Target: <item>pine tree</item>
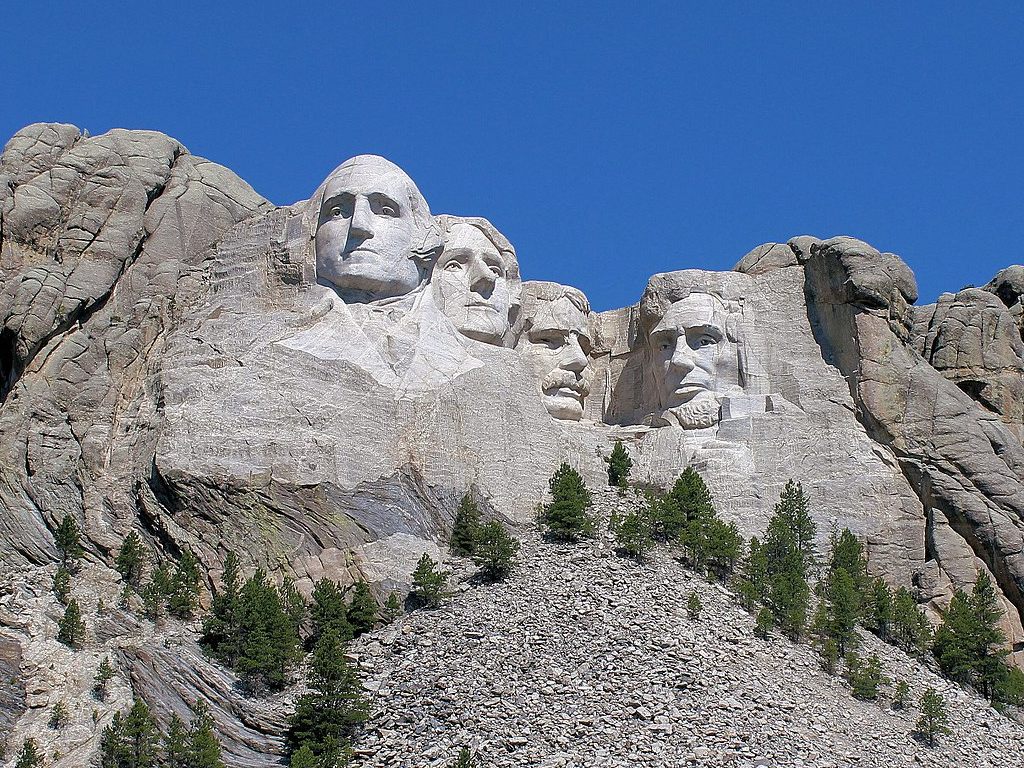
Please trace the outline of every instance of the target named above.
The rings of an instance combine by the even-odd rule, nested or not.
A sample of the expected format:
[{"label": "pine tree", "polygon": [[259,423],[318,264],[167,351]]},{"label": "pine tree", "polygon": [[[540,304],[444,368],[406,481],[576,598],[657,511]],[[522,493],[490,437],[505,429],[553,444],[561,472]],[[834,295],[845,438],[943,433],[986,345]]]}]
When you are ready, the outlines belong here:
[{"label": "pine tree", "polygon": [[839,649],[837,644],[833,638],[829,637],[823,641],[821,648],[822,662],[822,669],[832,676],[835,672],[839,657]]},{"label": "pine tree", "polygon": [[368,706],[361,693],[362,689],[356,673],[350,668],[344,654],[343,641],[332,632],[327,632],[316,642],[310,663],[307,682],[310,692],[299,697],[290,721],[288,740],[293,756],[306,746],[318,757],[322,766],[338,766],[349,751],[350,743],[356,729],[368,717]]},{"label": "pine tree", "polygon": [[48,727],[52,729],[59,729],[66,725],[69,717],[67,705],[63,701],[59,701],[53,708],[48,723]]},{"label": "pine tree", "polygon": [[865,663],[855,652],[849,652],[846,656],[847,680],[851,686],[853,695],[857,698],[864,700],[877,700],[880,686],[888,682],[882,673],[880,660],[877,655],[871,655]]},{"label": "pine tree", "polygon": [[43,759],[35,739],[30,737],[24,741],[15,763],[15,768],[42,768],[43,764]]},{"label": "pine tree", "polygon": [[143,586],[141,592],[146,616],[155,623],[159,622],[165,614],[167,606],[167,602],[172,586],[171,573],[166,563],[160,563],[152,572],[148,581]]},{"label": "pine tree", "polygon": [[69,571],[63,566],[59,566],[52,580],[52,588],[55,596],[61,604],[67,605],[71,592],[71,587],[70,583],[71,575]]},{"label": "pine tree", "polygon": [[892,617],[889,635],[890,641],[911,655],[921,656],[931,648],[933,634],[931,625],[912,593],[904,587],[898,587],[892,597]]},{"label": "pine tree", "polygon": [[403,614],[404,610],[402,603],[396,592],[392,591],[389,595],[383,609],[382,618],[385,623],[393,623],[397,618]]},{"label": "pine tree", "polygon": [[363,581],[358,581],[354,586],[353,596],[346,613],[347,620],[355,637],[372,630],[377,620],[377,603],[373,597],[368,584]]},{"label": "pine tree", "polygon": [[809,500],[799,483],[789,480],[780,495],[780,501],[776,504],[773,517],[769,524],[770,530],[773,520],[779,530],[777,536],[788,532],[787,540],[792,542],[800,556],[805,577],[809,575],[816,560],[816,549],[815,545],[816,525],[811,517],[809,509]]},{"label": "pine tree", "polygon": [[876,577],[871,583],[866,599],[862,618],[862,622],[867,629],[883,640],[888,642],[892,640],[894,606],[893,601],[893,595],[887,583],[880,577]]},{"label": "pine tree", "polygon": [[78,570],[78,562],[84,553],[81,543],[79,528],[73,516],[66,514],[59,525],[55,534],[55,543],[61,558],[61,564],[67,570],[73,573]]},{"label": "pine tree", "polygon": [[199,701],[195,708],[195,715],[187,733],[186,747],[187,763],[180,768],[226,768],[223,761],[221,747],[213,728],[213,719],[209,709],[205,702]]},{"label": "pine tree", "polygon": [[948,715],[944,698],[932,688],[928,688],[920,700],[919,709],[921,714],[916,726],[917,732],[929,747],[935,747],[937,736],[951,732],[948,726]]},{"label": "pine tree", "polygon": [[317,758],[316,755],[308,745],[304,745],[292,754],[289,763],[289,768],[321,768],[320,763]]},{"label": "pine tree", "polygon": [[163,737],[163,744],[161,765],[167,768],[189,768],[188,733],[187,726],[175,712],[169,721],[167,731]]},{"label": "pine tree", "polygon": [[757,537],[752,537],[748,544],[748,552],[742,564],[741,570],[736,580],[736,590],[739,596],[741,604],[747,611],[754,612],[755,608],[766,599],[769,579],[766,553]]},{"label": "pine tree", "polygon": [[115,673],[108,657],[105,656],[98,667],[97,672],[94,678],[93,694],[96,699],[100,701],[105,701],[108,694],[109,681],[113,678]]},{"label": "pine tree", "polygon": [[713,516],[714,511],[710,493],[702,477],[691,467],[687,467],[674,483],[672,488],[656,505],[653,523],[655,536],[659,541],[672,542],[681,540],[686,532],[688,523],[705,520]]},{"label": "pine tree", "polygon": [[147,705],[140,699],[136,699],[127,713],[117,712],[103,732],[100,744],[100,768],[157,768],[160,753],[161,741],[157,725]]},{"label": "pine tree", "polygon": [[626,488],[628,483],[628,476],[632,467],[632,460],[628,452],[625,448],[621,440],[616,440],[611,455],[604,460],[607,462],[608,485],[613,487]]},{"label": "pine tree", "polygon": [[412,590],[410,594],[414,601],[424,607],[435,608],[439,606],[446,595],[445,588],[448,572],[439,570],[430,555],[425,552],[420,559],[412,576]]},{"label": "pine tree", "polygon": [[816,528],[810,517],[808,501],[799,484],[789,481],[783,491],[768,524],[763,546],[768,581],[765,599],[766,605],[771,609],[777,625],[794,641],[800,638],[805,628],[810,599],[808,576],[815,559],[814,537]]},{"label": "pine tree", "polygon": [[862,545],[858,539],[848,528],[844,528],[838,536],[834,532],[830,538],[830,548],[828,570],[833,571],[840,569],[845,570],[851,579],[855,594],[862,603],[871,587],[871,581],[867,573],[867,564]]},{"label": "pine tree", "polygon": [[614,514],[611,521],[611,527],[614,532],[620,553],[632,558],[640,562],[644,561],[648,552],[654,544],[653,532],[649,512],[650,507],[648,505],[645,509],[628,511],[625,515]]},{"label": "pine tree", "polygon": [[705,553],[707,566],[710,572],[723,582],[733,572],[743,549],[743,539],[734,521],[727,523],[715,517],[707,522]]},{"label": "pine tree", "polygon": [[994,697],[996,687],[1005,675],[1004,660],[1009,651],[1005,646],[1006,638],[999,624],[1004,612],[993,582],[986,571],[980,572],[972,590],[970,601],[975,620],[977,659],[974,665],[974,675],[976,683],[985,697],[990,699]]},{"label": "pine tree", "polygon": [[476,548],[473,558],[474,563],[480,567],[482,576],[490,581],[495,582],[503,580],[509,576],[515,566],[517,556],[521,545],[518,539],[514,538],[500,521],[494,520],[479,527]]},{"label": "pine tree", "polygon": [[128,585],[137,590],[141,587],[146,561],[145,549],[140,538],[135,532],[131,531],[122,543],[115,560],[115,567]]},{"label": "pine tree", "polygon": [[193,616],[198,605],[200,588],[200,565],[198,560],[191,551],[185,550],[175,565],[175,569],[169,580],[167,602],[167,610],[170,615],[183,620],[190,620]]},{"label": "pine tree", "polygon": [[592,502],[590,494],[580,474],[566,463],[562,463],[550,479],[549,484],[552,501],[543,508],[541,521],[552,538],[565,541],[573,541],[582,536],[590,536],[594,531],[595,523],[589,512]]},{"label": "pine tree", "polygon": [[300,637],[305,623],[308,610],[307,602],[296,586],[293,578],[285,577],[279,592],[284,610],[292,626],[293,631],[296,637]]},{"label": "pine tree", "polygon": [[895,690],[892,703],[892,709],[901,710],[906,708],[908,702],[909,692],[909,686],[907,682],[901,679],[897,684]]},{"label": "pine tree", "polygon": [[854,579],[847,571],[845,567],[833,567],[827,574],[825,582],[826,586],[822,606],[825,610],[825,630],[828,636],[835,640],[840,654],[844,654],[856,638],[855,629],[859,614],[860,601]]},{"label": "pine tree", "polygon": [[331,631],[345,642],[353,637],[354,631],[348,619],[348,607],[345,602],[343,592],[339,584],[325,577],[319,580],[314,586],[310,611],[312,623],[312,630],[310,639],[311,645],[315,645],[320,636]]},{"label": "pine tree", "polygon": [[774,626],[774,615],[770,609],[766,607],[762,607],[756,617],[754,632],[755,636],[767,640]]},{"label": "pine tree", "polygon": [[299,655],[299,639],[293,622],[287,613],[280,593],[268,580],[267,574],[259,568],[245,583],[239,595],[238,622],[241,640],[240,653],[235,667],[251,689],[258,691],[266,687],[275,690],[281,689],[287,682],[287,670]]},{"label": "pine tree", "polygon": [[987,698],[992,698],[999,681],[1004,674],[1002,661],[1008,651],[1004,647],[1005,637],[998,624],[1003,612],[990,577],[984,571],[979,574],[970,597],[960,590],[956,590],[948,608],[944,613],[942,624],[935,634],[934,647],[935,654],[944,673],[958,681],[975,685]]},{"label": "pine tree", "polygon": [[71,648],[80,648],[85,640],[85,628],[80,607],[77,601],[73,598],[68,601],[67,606],[58,626],[57,640]]},{"label": "pine tree", "polygon": [[473,499],[470,493],[466,493],[462,498],[456,513],[453,527],[449,543],[450,550],[453,554],[461,556],[468,556],[472,555],[476,546],[477,537],[480,524],[481,514],[477,504]]},{"label": "pine tree", "polygon": [[687,612],[688,618],[692,621],[698,620],[703,608],[700,598],[696,591],[691,591],[688,598],[687,605]]},{"label": "pine tree", "polygon": [[234,552],[229,552],[226,557],[221,580],[221,586],[213,600],[210,614],[204,621],[201,643],[216,657],[222,660],[230,667],[234,667],[241,649],[241,632],[238,619],[241,584],[239,562]]}]

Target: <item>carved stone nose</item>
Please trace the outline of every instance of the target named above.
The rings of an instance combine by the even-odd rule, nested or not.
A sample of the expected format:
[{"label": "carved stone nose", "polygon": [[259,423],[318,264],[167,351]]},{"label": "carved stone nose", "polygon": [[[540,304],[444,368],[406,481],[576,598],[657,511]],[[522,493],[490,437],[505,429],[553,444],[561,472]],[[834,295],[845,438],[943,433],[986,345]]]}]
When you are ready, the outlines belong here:
[{"label": "carved stone nose", "polygon": [[686,342],[685,337],[680,336],[678,340],[672,357],[670,363],[674,369],[687,373],[693,370],[695,366],[695,361],[693,351]]},{"label": "carved stone nose", "polygon": [[370,210],[368,201],[364,198],[356,198],[352,216],[349,227],[349,236],[365,240],[373,237],[372,224],[372,213]]},{"label": "carved stone nose", "polygon": [[560,367],[566,370],[578,373],[582,371],[587,367],[588,359],[583,351],[576,334],[570,334],[568,342],[563,351]]}]

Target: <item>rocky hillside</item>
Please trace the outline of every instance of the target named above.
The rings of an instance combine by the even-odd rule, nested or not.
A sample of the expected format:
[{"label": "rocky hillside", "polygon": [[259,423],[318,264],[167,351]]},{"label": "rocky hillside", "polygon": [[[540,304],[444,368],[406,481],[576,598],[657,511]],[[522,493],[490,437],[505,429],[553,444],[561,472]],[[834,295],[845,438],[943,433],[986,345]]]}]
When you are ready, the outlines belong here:
[{"label": "rocky hillside", "polygon": [[[474,750],[487,768],[530,766],[915,766],[1009,766],[1024,761],[1024,727],[977,696],[939,677],[933,668],[862,632],[862,654],[878,653],[890,683],[876,702],[857,701],[842,678],[824,673],[820,657],[809,644],[794,644],[774,633],[767,641],[753,635],[753,620],[727,588],[694,575],[661,548],[644,565],[616,555],[610,533],[602,525],[599,537],[573,545],[544,542],[533,525],[517,529],[523,545],[518,569],[504,584],[481,584],[470,561],[449,557],[451,595],[438,610],[418,610],[354,641],[349,647],[371,704],[371,716],[356,744],[355,766],[426,768],[448,766],[464,744]],[[162,723],[175,713],[187,720],[197,699],[211,704],[228,767],[280,765],[283,729],[300,686],[262,698],[242,695],[231,673],[206,658],[195,642],[198,625],[166,620],[158,626],[116,606],[121,584],[94,567],[82,574],[73,594],[85,607],[89,640],[83,650],[73,651],[54,640],[60,613],[44,572],[19,573],[16,590],[0,601],[0,617],[32,638],[19,678],[6,678],[3,694],[14,717],[27,707],[8,743],[35,736],[54,768],[90,765],[98,750],[98,737],[115,712],[129,704],[133,691],[149,700]],[[952,733],[931,749],[913,737],[917,702],[927,686],[937,688],[948,702]],[[104,655],[113,659],[117,673],[105,703],[91,696],[94,673]],[[630,508],[631,500],[604,488],[594,493],[596,508],[605,522],[613,510]],[[896,680],[909,683],[911,707],[898,711],[891,706]],[[58,731],[46,724],[57,702],[69,705],[69,723]],[[686,601],[694,591],[704,607],[697,620],[687,616]],[[22,696],[11,696],[10,683],[32,682]]]},{"label": "rocky hillside", "polygon": [[[394,627],[361,639],[352,646],[374,700],[374,716],[360,745],[358,766],[446,767],[467,744],[492,768],[531,766],[821,766],[1009,766],[1024,763],[1024,726],[991,709],[986,701],[939,678],[936,672],[865,632],[862,653],[878,653],[887,677],[910,684],[912,707],[894,711],[891,684],[876,703],[856,700],[844,680],[824,673],[819,655],[807,644],[793,644],[775,634],[767,642],[753,635],[754,622],[725,587],[694,576],[661,549],[644,565],[615,556],[610,536],[577,545],[545,544],[531,527],[522,527],[522,565],[510,582],[470,587],[471,569],[460,569],[461,588],[441,610],[416,612]],[[911,737],[919,714],[915,705],[928,686],[937,688],[949,703],[952,733],[933,750]],[[705,609],[697,620],[686,618],[689,593],[697,592]],[[601,493],[604,510],[621,503],[613,490]]]}]

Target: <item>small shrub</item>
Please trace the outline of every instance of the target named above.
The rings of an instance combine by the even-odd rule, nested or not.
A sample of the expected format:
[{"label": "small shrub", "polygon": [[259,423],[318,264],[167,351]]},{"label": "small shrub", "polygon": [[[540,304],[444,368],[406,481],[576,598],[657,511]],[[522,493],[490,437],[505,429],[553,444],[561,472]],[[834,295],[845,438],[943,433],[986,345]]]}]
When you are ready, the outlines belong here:
[{"label": "small shrub", "polygon": [[469,493],[466,493],[461,500],[455,516],[454,524],[449,542],[449,547],[452,554],[463,556],[471,556],[475,549],[479,531],[481,514],[478,506]]},{"label": "small shrub", "polygon": [[922,696],[919,704],[920,716],[916,725],[917,735],[931,747],[936,746],[938,736],[951,733],[948,724],[948,715],[944,698],[934,689],[929,687]]},{"label": "small shrub", "polygon": [[472,559],[481,569],[482,575],[491,582],[504,580],[512,571],[516,563],[516,558],[521,546],[519,540],[512,536],[500,521],[495,520],[487,523],[479,528],[475,552]]},{"label": "small shrub", "polygon": [[146,561],[146,552],[141,540],[135,532],[131,531],[122,543],[115,560],[115,567],[124,579],[127,585],[134,589],[139,589],[141,585]]},{"label": "small shrub", "polygon": [[687,615],[690,620],[695,621],[699,619],[703,607],[699,596],[696,591],[691,591],[688,598],[687,605]]},{"label": "small shrub", "polygon": [[566,463],[562,463],[549,480],[549,485],[552,501],[544,507],[541,516],[541,523],[547,530],[548,535],[555,539],[565,541],[574,541],[580,537],[591,536],[596,524],[589,512],[592,502],[590,494],[580,474]]},{"label": "small shrub", "polygon": [[68,709],[64,701],[60,701],[52,708],[48,723],[48,727],[55,730],[61,729],[68,722],[69,716]]},{"label": "small shrub", "polygon": [[468,747],[463,746],[455,761],[451,764],[451,768],[475,768],[477,763]]},{"label": "small shrub", "polygon": [[412,576],[412,590],[410,594],[414,601],[423,607],[434,608],[438,607],[446,596],[445,588],[448,576],[448,572],[440,570],[429,554],[423,553]]},{"label": "small shrub", "polygon": [[363,633],[372,630],[377,620],[377,605],[367,583],[359,580],[354,586],[354,594],[346,612],[346,618],[352,629],[353,636],[358,636]]},{"label": "small shrub", "polygon": [[902,710],[906,708],[909,700],[909,686],[906,681],[901,680],[897,682],[893,697],[892,708],[898,710]]},{"label": "small shrub", "polygon": [[821,649],[822,663],[822,669],[831,675],[835,674],[836,669],[839,657],[839,650],[836,641],[831,638],[826,638],[822,643]]},{"label": "small shrub", "polygon": [[18,755],[14,768],[42,768],[43,763],[41,754],[36,741],[34,738],[28,738],[23,743],[22,748]]},{"label": "small shrub", "polygon": [[84,552],[80,542],[80,534],[78,526],[73,516],[66,514],[59,525],[55,535],[55,544],[61,556],[61,562],[63,567],[72,572],[77,571],[78,563]]},{"label": "small shrub", "polygon": [[52,585],[53,593],[60,603],[66,606],[71,594],[71,575],[69,570],[62,565],[57,570],[52,581]]},{"label": "small shrub", "polygon": [[114,671],[108,657],[104,657],[99,666],[96,674],[94,678],[93,694],[96,699],[100,701],[105,701],[108,694],[109,681],[114,677]]},{"label": "small shrub", "polygon": [[382,614],[382,618],[385,623],[393,623],[398,617],[402,615],[404,611],[402,603],[396,592],[392,591],[389,595],[385,603]]},{"label": "small shrub", "polygon": [[59,623],[56,639],[71,648],[80,648],[85,639],[85,626],[78,601],[72,598],[68,603],[64,614]]},{"label": "small shrub", "polygon": [[851,687],[853,695],[858,699],[872,701],[878,698],[880,687],[888,681],[882,674],[880,661],[877,655],[871,655],[865,663],[855,652],[849,652],[846,657],[846,678]]},{"label": "small shrub", "polygon": [[766,607],[762,607],[757,614],[755,623],[754,634],[761,639],[767,640],[774,627],[774,615],[770,609]]},{"label": "small shrub", "polygon": [[628,452],[625,448],[621,440],[616,440],[611,455],[604,460],[607,464],[608,485],[622,489],[627,488],[628,476],[632,467],[632,460]]},{"label": "small shrub", "polygon": [[653,531],[649,512],[645,509],[631,511],[622,516],[614,515],[611,521],[611,527],[615,534],[616,541],[620,553],[641,562],[645,560],[647,554],[654,544]]}]

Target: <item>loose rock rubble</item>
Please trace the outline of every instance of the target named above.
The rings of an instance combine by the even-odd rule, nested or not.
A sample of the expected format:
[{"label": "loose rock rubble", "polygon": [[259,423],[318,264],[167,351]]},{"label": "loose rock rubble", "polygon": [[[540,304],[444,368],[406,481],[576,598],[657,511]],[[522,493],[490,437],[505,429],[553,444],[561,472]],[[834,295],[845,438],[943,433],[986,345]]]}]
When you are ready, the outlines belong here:
[{"label": "loose rock rubble", "polygon": [[[467,744],[489,768],[536,766],[842,766],[1010,766],[1024,763],[1024,728],[905,654],[864,633],[862,654],[878,653],[888,678],[909,683],[911,707],[901,711],[891,709],[892,684],[875,703],[856,700],[843,680],[825,673],[813,648],[774,635],[766,642],[752,635],[753,621],[725,587],[688,572],[663,549],[642,565],[615,555],[610,533],[577,545],[548,544],[529,526],[516,531],[523,544],[520,567],[507,583],[474,585],[472,564],[454,562],[456,592],[441,609],[416,611],[388,628],[359,639],[351,647],[372,698],[372,717],[358,745],[356,764],[365,768],[447,766]],[[913,739],[917,702],[927,686],[935,687],[947,699],[952,732],[933,750]],[[628,502],[611,489],[595,493],[596,505],[604,511]],[[705,607],[698,621],[686,618],[686,599],[695,590]]]}]

